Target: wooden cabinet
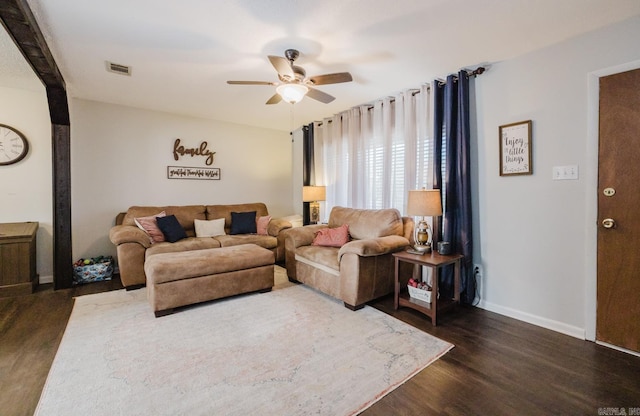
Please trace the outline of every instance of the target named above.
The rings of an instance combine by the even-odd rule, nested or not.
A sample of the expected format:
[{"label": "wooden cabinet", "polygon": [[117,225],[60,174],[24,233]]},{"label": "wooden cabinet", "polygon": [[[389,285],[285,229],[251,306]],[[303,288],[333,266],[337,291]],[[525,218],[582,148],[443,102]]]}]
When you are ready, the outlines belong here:
[{"label": "wooden cabinet", "polygon": [[38,275],[36,271],[36,236],[38,228],[38,222],[26,222],[22,223],[0,223],[0,296],[9,296],[25,294],[29,294],[33,292],[37,286],[38,282]]}]

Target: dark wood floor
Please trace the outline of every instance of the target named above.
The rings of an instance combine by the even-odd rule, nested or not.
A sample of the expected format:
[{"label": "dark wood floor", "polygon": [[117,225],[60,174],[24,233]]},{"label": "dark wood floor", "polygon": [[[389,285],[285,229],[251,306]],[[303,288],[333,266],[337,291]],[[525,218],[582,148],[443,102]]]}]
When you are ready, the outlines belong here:
[{"label": "dark wood floor", "polygon": [[[440,318],[438,327],[432,327],[428,319],[415,311],[407,309],[393,310],[392,297],[387,297],[373,303],[375,307],[440,338],[455,344],[455,348],[363,413],[368,416],[377,415],[592,415],[625,407],[626,414],[631,414],[630,408],[640,410],[640,358],[547,330],[476,308],[464,307]],[[38,402],[40,394],[72,309],[74,296],[122,288],[117,278],[111,281],[89,284],[66,290],[54,291],[46,285],[31,295],[0,299],[0,412],[3,416],[32,415]]]}]

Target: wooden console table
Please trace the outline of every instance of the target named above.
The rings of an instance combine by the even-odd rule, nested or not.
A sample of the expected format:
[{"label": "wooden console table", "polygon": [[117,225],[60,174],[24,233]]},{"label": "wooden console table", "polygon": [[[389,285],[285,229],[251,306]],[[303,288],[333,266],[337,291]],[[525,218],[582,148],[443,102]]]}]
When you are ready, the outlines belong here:
[{"label": "wooden console table", "polygon": [[[395,261],[395,284],[394,307],[396,311],[401,306],[412,308],[421,312],[430,317],[433,325],[436,326],[437,322],[437,314],[452,307],[460,302],[460,261],[464,256],[459,254],[447,255],[441,255],[437,252],[433,252],[421,255],[413,254],[404,251],[393,253]],[[425,266],[430,267],[433,271],[431,302],[429,303],[419,300],[411,299],[406,288],[401,288],[399,276],[399,262],[405,262],[420,266]],[[438,299],[438,283],[441,267],[454,264],[454,299]]]},{"label": "wooden console table", "polygon": [[26,222],[22,223],[0,223],[0,296],[11,296],[16,295],[29,294],[33,292],[37,286],[38,282],[38,276],[36,270],[36,235],[38,228],[38,222]]}]

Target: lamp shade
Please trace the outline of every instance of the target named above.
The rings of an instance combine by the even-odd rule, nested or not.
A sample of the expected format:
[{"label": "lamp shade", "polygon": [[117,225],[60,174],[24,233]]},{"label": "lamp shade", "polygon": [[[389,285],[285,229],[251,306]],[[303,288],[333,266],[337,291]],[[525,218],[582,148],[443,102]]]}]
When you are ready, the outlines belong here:
[{"label": "lamp shade", "polygon": [[326,197],[326,186],[303,186],[303,202],[325,201]]},{"label": "lamp shade", "polygon": [[420,190],[410,190],[408,196],[407,215],[412,216],[438,216],[442,215],[442,203],[439,189],[428,190],[424,189]]},{"label": "lamp shade", "polygon": [[276,89],[277,93],[281,96],[284,101],[291,103],[296,103],[302,100],[309,90],[307,86],[300,84],[280,84]]}]

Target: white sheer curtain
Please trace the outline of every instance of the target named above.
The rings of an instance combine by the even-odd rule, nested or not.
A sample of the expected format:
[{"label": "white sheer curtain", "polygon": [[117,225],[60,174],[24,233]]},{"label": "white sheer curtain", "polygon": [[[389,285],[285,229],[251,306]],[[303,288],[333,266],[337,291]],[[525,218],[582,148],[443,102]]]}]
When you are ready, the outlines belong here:
[{"label": "white sheer curtain", "polygon": [[371,105],[355,107],[314,124],[316,183],[326,185],[327,200],[322,210],[326,220],[333,206],[343,206],[368,209],[397,208],[401,213],[405,213],[408,190],[432,187],[432,177],[433,145],[431,135],[431,98],[428,85],[424,85],[418,90],[405,91],[395,96],[381,99]]}]

